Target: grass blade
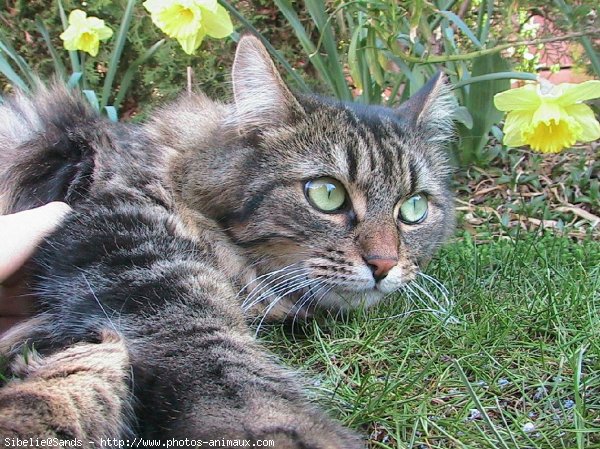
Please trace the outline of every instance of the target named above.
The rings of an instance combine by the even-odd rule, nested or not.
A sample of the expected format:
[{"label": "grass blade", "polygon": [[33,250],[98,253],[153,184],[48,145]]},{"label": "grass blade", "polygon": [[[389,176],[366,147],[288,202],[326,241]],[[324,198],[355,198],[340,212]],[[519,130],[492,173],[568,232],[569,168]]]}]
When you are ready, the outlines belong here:
[{"label": "grass blade", "polygon": [[119,29],[118,33],[111,56],[108,67],[108,71],[103,85],[101,101],[101,108],[104,108],[108,104],[114,79],[119,65],[121,55],[126,42],[127,36],[131,21],[136,0],[128,0],[126,8]]},{"label": "grass blade", "polygon": [[453,360],[453,364],[463,383],[464,384],[471,399],[477,408],[481,413],[481,415],[488,426],[496,438],[497,439],[497,443],[505,449],[509,449],[506,443],[502,437],[499,433],[496,427],[474,391],[469,380],[468,379],[457,360]]},{"label": "grass blade", "polygon": [[580,347],[577,353],[574,370],[574,392],[575,402],[574,423],[576,434],[577,445],[578,449],[584,449],[585,447],[584,441],[585,421],[585,407],[584,396],[583,396],[585,388],[582,381],[583,367],[583,357],[588,347]]}]

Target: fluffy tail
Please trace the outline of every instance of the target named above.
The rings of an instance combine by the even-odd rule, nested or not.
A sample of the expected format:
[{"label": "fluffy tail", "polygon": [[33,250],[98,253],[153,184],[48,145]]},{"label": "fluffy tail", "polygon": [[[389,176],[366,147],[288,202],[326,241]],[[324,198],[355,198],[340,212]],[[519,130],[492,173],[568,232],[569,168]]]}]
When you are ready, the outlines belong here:
[{"label": "fluffy tail", "polygon": [[94,149],[102,132],[104,120],[91,108],[78,92],[71,91],[57,84],[49,88],[39,87],[31,98],[19,93],[0,105],[0,215],[32,208],[54,201],[64,201],[71,204],[85,196],[92,182],[95,156]]}]

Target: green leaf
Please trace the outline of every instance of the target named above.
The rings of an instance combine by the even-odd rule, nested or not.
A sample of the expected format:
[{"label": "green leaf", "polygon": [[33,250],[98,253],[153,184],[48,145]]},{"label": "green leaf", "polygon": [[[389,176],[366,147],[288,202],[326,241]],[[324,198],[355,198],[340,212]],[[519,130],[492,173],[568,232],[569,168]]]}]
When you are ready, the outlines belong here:
[{"label": "green leaf", "polygon": [[379,86],[384,86],[384,76],[379,62],[377,53],[378,53],[376,41],[375,31],[373,28],[369,28],[367,34],[367,38],[366,59],[369,69],[369,71],[372,77]]},{"label": "green leaf", "polygon": [[[80,62],[78,52],[74,50],[70,50],[72,51],[68,51],[71,63],[72,68],[72,72],[82,72],[82,66]],[[58,0],[59,13],[63,29],[66,30],[68,26],[68,21],[62,2],[62,0]]]},{"label": "green leaf", "polygon": [[63,80],[67,79],[66,78],[66,70],[64,65],[54,46],[51,41],[50,35],[48,30],[42,21],[38,16],[36,19],[36,27],[42,36],[45,42],[54,64],[55,73]]},{"label": "green leaf", "polygon": [[7,59],[3,56],[4,52],[0,51],[0,72],[14,85],[21,90],[25,92],[29,92],[30,90],[27,84],[14,70],[9,63]]},{"label": "green leaf", "polygon": [[[329,68],[333,80],[336,85],[336,92],[340,99],[350,101],[352,98],[347,85],[337,50],[337,43],[332,31],[329,18],[325,9],[325,3],[321,0],[305,0],[305,4],[311,17],[316,25],[320,33],[319,44],[322,42],[327,55],[326,63]],[[316,50],[319,51],[319,45]]]},{"label": "green leaf", "polygon": [[295,10],[292,6],[289,0],[275,0],[276,5],[290,24],[308,57],[311,62],[321,76],[331,89],[334,94],[339,98],[349,98],[350,94],[346,86],[341,92],[338,88],[339,81],[334,78],[335,75],[331,73],[329,68],[319,53],[317,48],[311,40],[306,31]]},{"label": "green leaf", "polygon": [[[591,65],[596,75],[600,77],[600,58],[597,51],[592,42],[588,36],[581,36],[579,40],[585,51],[590,60]],[[573,23],[573,17],[572,19],[573,10],[571,6],[567,4],[564,0],[553,0],[556,5],[567,18],[567,20],[570,24],[573,29],[577,30],[575,27],[578,25]]]},{"label": "green leaf", "polygon": [[[488,136],[492,126],[502,119],[503,113],[497,110],[493,103],[493,97],[496,93],[506,90],[511,86],[508,78],[503,77],[498,79],[490,79],[470,84],[468,92],[465,92],[465,105],[473,118],[473,125],[471,130],[464,127],[459,127],[461,138],[459,158],[463,164],[469,164],[477,161],[482,150],[488,141]],[[499,53],[479,57],[474,60],[469,82],[478,77],[503,72],[508,72],[509,64]]]},{"label": "green leaf", "polygon": [[105,106],[105,108],[104,108],[109,119],[113,122],[117,122],[118,120],[118,114],[116,108],[113,106]]},{"label": "green leaf", "polygon": [[24,78],[24,82],[28,83],[29,86],[34,86],[36,79],[34,72],[21,55],[17,52],[3,33],[0,33],[0,50],[4,52],[14,62]]},{"label": "green leaf", "polygon": [[96,111],[100,111],[100,107],[98,99],[96,93],[92,90],[84,89],[86,90],[82,90],[82,94],[83,93],[90,104]]},{"label": "green leaf", "polygon": [[471,114],[467,108],[463,106],[459,106],[455,111],[453,116],[454,120],[455,120],[463,124],[467,129],[471,130],[473,126],[473,118]]},{"label": "green leaf", "polygon": [[67,85],[69,88],[73,88],[77,86],[79,82],[82,77],[82,72],[76,72],[72,73],[68,80]]},{"label": "green leaf", "polygon": [[141,56],[130,64],[121,81],[118,93],[113,104],[114,107],[119,107],[125,96],[131,84],[139,66],[146,62],[150,58],[154,55],[157,50],[166,42],[164,38],[156,43]]},{"label": "green leaf", "polygon": [[490,28],[493,11],[493,0],[482,0],[480,4],[478,15],[478,34],[480,42],[487,42]]},{"label": "green leaf", "polygon": [[491,132],[495,139],[499,141],[500,142],[502,142],[504,135],[503,131],[496,125],[495,125],[491,127]]},{"label": "green leaf", "polygon": [[361,26],[358,26],[354,29],[348,50],[348,62],[350,73],[354,83],[357,88],[362,89],[362,84],[361,71],[358,53],[358,49],[359,41],[361,38],[362,32],[363,30]]},{"label": "green leaf", "polygon": [[[270,53],[284,68],[292,77],[301,91],[308,93],[309,89],[304,81],[292,67],[289,63],[251,23],[234,7],[228,2],[224,0],[218,0],[219,3],[226,9],[262,42]],[[237,41],[236,36],[238,33],[234,32],[231,37]]]},{"label": "green leaf", "polygon": [[450,11],[439,11],[438,13],[454,23],[472,42],[478,49],[482,49],[482,44],[472,31],[464,22],[459,16],[454,13]]},{"label": "green leaf", "polygon": [[103,108],[108,104],[114,79],[119,65],[121,55],[126,42],[128,32],[133,14],[135,4],[137,0],[128,0],[127,4],[119,29],[118,33],[110,59],[108,66],[108,71],[104,83],[102,91],[101,106]]}]

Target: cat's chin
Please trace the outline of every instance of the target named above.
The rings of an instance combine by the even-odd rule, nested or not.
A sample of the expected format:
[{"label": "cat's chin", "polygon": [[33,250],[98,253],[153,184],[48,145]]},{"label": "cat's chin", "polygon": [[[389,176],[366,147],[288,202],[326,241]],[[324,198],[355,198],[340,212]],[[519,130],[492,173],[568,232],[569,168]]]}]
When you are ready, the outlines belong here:
[{"label": "cat's chin", "polygon": [[321,298],[319,299],[318,308],[333,311],[348,311],[360,308],[369,308],[379,303],[387,294],[378,289],[370,288],[372,289],[358,291],[354,290],[338,289],[333,289]]}]

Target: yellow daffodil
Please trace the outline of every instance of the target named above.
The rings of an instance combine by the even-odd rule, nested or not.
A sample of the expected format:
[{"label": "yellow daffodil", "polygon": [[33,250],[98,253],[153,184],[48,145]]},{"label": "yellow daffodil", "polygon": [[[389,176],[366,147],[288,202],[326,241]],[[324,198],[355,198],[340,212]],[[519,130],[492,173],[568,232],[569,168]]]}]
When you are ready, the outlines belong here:
[{"label": "yellow daffodil", "polygon": [[200,46],[205,35],[217,38],[225,38],[233,32],[233,26],[230,18],[226,10],[214,0],[147,0],[142,4],[150,13],[153,21],[159,28],[169,36],[177,39],[186,54],[191,54]]},{"label": "yellow daffodil", "polygon": [[88,17],[84,11],[76,9],[70,13],[68,21],[69,25],[65,31],[59,36],[64,42],[64,47],[68,50],[81,50],[87,52],[92,56],[96,56],[98,52],[100,40],[105,40],[111,37],[113,32],[109,27],[105,25],[104,21],[96,17]]},{"label": "yellow daffodil", "polygon": [[528,145],[534,150],[545,153],[555,153],[570,147],[578,141],[583,142],[593,141],[600,138],[600,124],[596,119],[592,110],[589,106],[581,102],[600,97],[600,80],[589,81],[579,84],[565,84],[553,85],[542,79],[540,85],[528,85],[496,94],[494,98],[494,105],[501,111],[510,111],[507,115],[504,127],[504,144],[513,147]]}]

